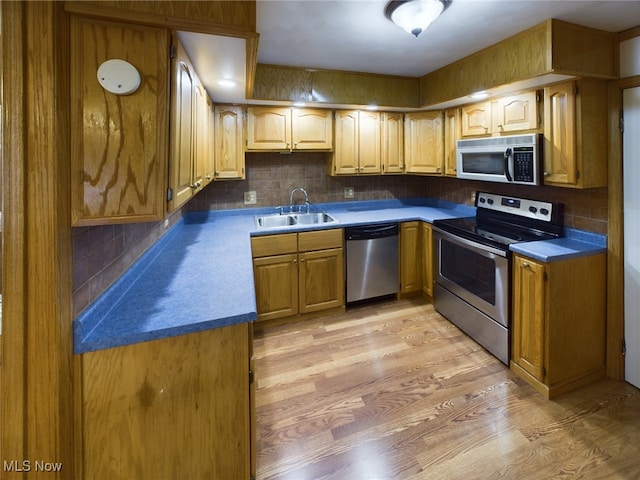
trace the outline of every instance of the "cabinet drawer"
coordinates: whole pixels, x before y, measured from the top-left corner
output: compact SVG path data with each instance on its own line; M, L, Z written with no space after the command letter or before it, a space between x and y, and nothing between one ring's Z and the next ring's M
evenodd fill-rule
M259 257L284 254L297 252L297 233L291 233L289 234L283 234L254 237L251 240L253 257Z
M298 240L299 251L301 252L335 248L341 248L343 244L343 229L330 229L332 230L327 230L304 232L299 233Z

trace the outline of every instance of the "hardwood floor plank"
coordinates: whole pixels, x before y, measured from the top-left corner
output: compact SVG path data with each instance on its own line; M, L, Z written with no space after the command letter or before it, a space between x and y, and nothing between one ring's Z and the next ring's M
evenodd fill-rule
M497 479L602 478L623 479L640 478L640 391L625 383L604 379L551 401L547 400L439 314L426 301L414 298L349 308L345 313L267 328L257 333L254 346L256 357L257 461L258 479L333 479L337 480L394 479Z

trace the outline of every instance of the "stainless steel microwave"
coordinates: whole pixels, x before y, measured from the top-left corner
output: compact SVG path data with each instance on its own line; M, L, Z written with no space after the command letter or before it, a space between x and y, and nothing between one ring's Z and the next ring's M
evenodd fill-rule
M532 185L540 185L540 166L542 146L542 135L538 134L519 135L458 140L456 152L457 162L457 177L464 179Z

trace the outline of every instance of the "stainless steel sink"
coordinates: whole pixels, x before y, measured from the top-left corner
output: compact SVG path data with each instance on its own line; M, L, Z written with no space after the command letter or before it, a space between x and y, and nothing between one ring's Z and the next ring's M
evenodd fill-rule
M335 222L336 220L328 214L324 212L314 212L310 213L302 213L274 214L255 217L256 228L266 228L283 227L299 225L304 225L321 224Z
M319 224L331 222L336 221L331 216L323 212L314 213L298 214L296 216L298 224Z

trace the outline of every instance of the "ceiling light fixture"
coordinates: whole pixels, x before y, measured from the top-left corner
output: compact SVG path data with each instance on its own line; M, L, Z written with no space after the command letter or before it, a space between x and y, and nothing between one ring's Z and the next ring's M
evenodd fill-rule
M384 15L392 22L401 28L417 37L448 7L452 0L396 0L394 1L389 1L385 8Z

